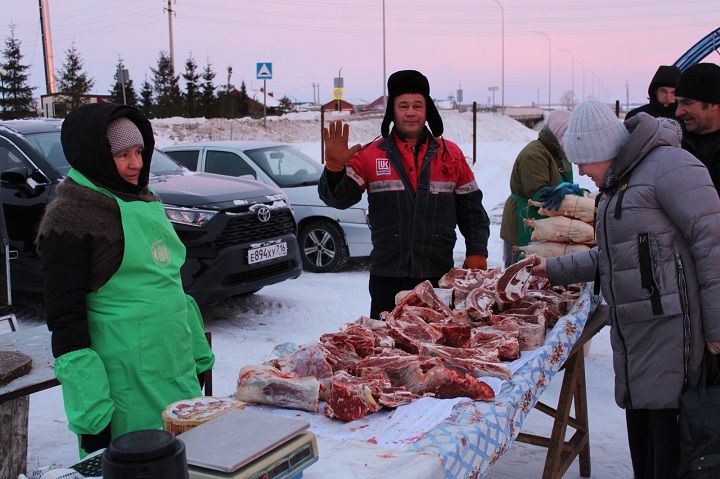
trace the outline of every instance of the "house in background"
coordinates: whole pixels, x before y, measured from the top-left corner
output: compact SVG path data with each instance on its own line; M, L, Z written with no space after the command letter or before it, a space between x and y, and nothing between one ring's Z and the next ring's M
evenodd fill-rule
M322 105L322 110L326 112L331 111L340 112L355 113L358 111L355 105L349 101L342 99L337 100L332 100Z
M69 100L68 96L60 93L55 93L53 94L49 94L41 95L40 100L41 116L48 118L64 118L69 111ZM90 94L86 95L82 95L85 104L100 103L108 103L112 102L110 95L95 95Z

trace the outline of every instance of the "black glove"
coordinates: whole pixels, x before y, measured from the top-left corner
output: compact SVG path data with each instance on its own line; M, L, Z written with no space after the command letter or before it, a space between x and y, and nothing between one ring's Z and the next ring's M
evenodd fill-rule
M111 439L111 426L110 422L99 434L82 434L80 444L83 451L90 453L109 446Z
M559 210L562 201L566 194L576 194L580 189L579 185L572 183L562 182L556 186L544 186L538 190L538 198L543 204L543 208L553 210Z

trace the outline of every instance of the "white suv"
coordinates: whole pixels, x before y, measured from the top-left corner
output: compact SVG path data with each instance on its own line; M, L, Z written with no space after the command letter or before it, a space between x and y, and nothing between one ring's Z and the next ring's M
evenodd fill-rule
M279 188L286 194L293 208L298 226L298 240L301 256L305 269L314 272L330 272L339 271L350 257L367 257L372 249L370 232L367 220L367 201L365 197L355 206L344 210L328 207L319 199L317 187L323 166L291 145L273 142L247 141L219 141L178 145L162 149L162 151L190 170L240 177L249 176Z

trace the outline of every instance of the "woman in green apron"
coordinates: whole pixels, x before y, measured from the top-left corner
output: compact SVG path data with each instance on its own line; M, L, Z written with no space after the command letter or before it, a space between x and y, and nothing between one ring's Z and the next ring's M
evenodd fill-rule
M201 394L200 374L212 367L214 357L204 336L202 319L195 301L183 292L180 273L185 257L185 249L166 216L159 198L148 188L149 169L154 145L151 124L134 108L111 104L92 104L75 109L64 121L61 134L63 149L72 168L67 177L58 187L56 199L49 205L39 228L38 247L43 265L48 326L51 331L56 376L61 383L69 429L79 435L81 456L108 445L111 438L135 430L162 427L162 410L176 400L191 398Z
M510 179L510 187L511 193L504 206L500 235L504 242L504 259L506 267L518 260L518 254L512 251L512 246L524 246L529 244L532 230L524 224L524 218L542 218L536 207L528 206L528 199L539 200L542 188L546 186L553 187L563 182L573 183L572 168L562 149L561 140L568 123L570 113L563 110L554 110L548 115L545 125L538 135L538 139L531 142L522 149L515 160Z

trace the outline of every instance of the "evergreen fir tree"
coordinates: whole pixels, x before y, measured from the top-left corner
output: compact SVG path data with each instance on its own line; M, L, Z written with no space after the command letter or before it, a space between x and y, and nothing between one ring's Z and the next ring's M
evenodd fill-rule
M160 118L179 116L182 114L182 95L178 83L179 77L175 75L171 60L165 51L161 51L158 58L157 68L151 68L154 77L153 82L154 91L156 95L154 113L155 117Z
M185 64L185 72L182 76L185 83L185 93L183 93L184 112L184 116L188 118L194 118L200 115L200 110L201 106L200 102L201 98L200 86L198 82L200 79L200 75L197 71L197 66L191 54Z
M139 108L146 118L154 118L153 90L152 85L148 81L146 77L142 85L140 96L140 103Z
M213 83L216 74L212 69L210 62L208 61L202 75L203 84L202 82L202 92L200 101L201 105L201 114L208 118L212 118L217 117L217 97L215 93L216 88Z
M20 49L21 41L15 37L15 26L10 24L10 34L5 41L5 48L1 51L2 57L0 61L0 119L15 119L33 116L37 115L33 102L32 89L28 84L29 75L27 71L29 66L22 63L23 56Z
M119 58L116 68L116 80L110 92L113 103L123 104L124 103L129 106L137 106L138 102L137 95L134 89L134 84L132 79L128 79L125 86L124 98L123 97L123 90L121 82L117 77L117 72L121 70L125 69L124 63L122 58ZM122 101L125 99L125 102Z
M231 81L232 73L233 71L232 66L227 66L227 83L223 86L223 90L218 93L218 101L220 113L220 116L227 118L234 118L238 117L238 106L237 95L232 94L235 90L235 88Z
M238 99L239 109L239 116L244 117L250 115L250 106L252 101L247 93L247 89L244 80L241 83L240 94Z
M74 44L66 52L66 59L60 70L58 70L58 92L67 96L68 104L68 112L80 106L85 103L85 97L94 85L94 79L90 78L87 73L83 70L84 63L79 54Z

